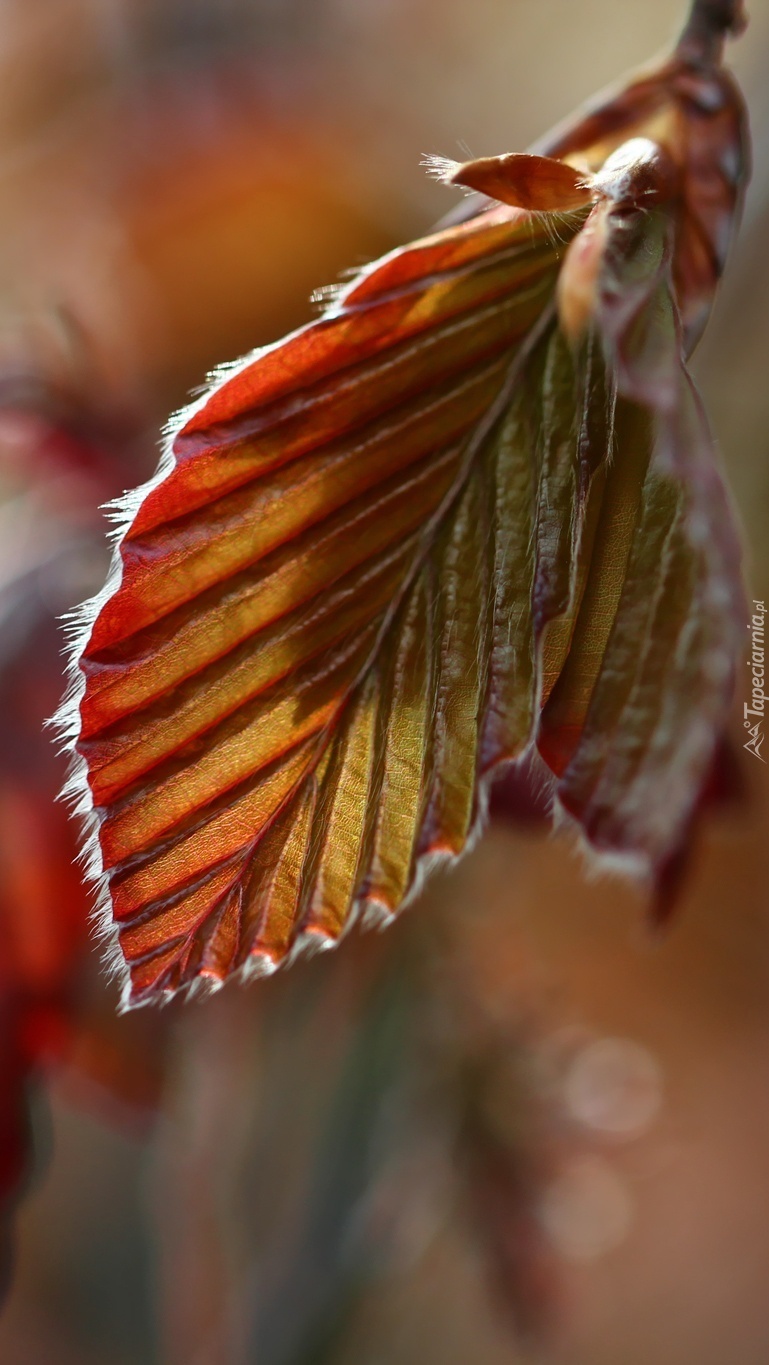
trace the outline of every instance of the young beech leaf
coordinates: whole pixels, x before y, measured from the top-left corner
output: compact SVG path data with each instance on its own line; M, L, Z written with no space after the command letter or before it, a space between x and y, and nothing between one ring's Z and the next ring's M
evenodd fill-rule
M654 880L681 843L723 726L743 623L738 544L705 421L684 361L703 324L730 236L746 164L743 105L720 61L721 38L734 19L713 4L696 10L674 55L547 139L533 156L468 163L453 178L499 191L505 205L476 200L468 217L365 268L317 321L227 370L173 425L157 477L122 504L113 572L102 594L85 608L65 715L104 923L131 1004L164 997L180 989L266 972L304 946L331 946L357 917L385 920L396 914L437 859L460 855L484 817L486 785L499 766L537 750L556 778L557 801L596 854ZM560 194L568 213L549 214Z
M581 208L591 205L594 199L590 179L568 164L551 158L525 154L510 154L485 158L462 164L428 158L428 165L444 183L462 185L503 203L540 212L555 212Z

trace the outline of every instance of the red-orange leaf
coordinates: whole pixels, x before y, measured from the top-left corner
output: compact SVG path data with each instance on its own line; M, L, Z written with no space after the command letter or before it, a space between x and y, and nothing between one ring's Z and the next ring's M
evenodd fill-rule
M360 273L318 321L232 368L175 426L158 476L125 504L113 578L87 615L69 714L75 718L76 776L105 914L132 1003L271 969L303 945L332 945L357 917L387 919L397 912L436 859L460 855L483 816L488 779L499 766L537 748L557 779L558 799L595 850L654 878L681 841L723 724L741 625L738 550L709 438L683 362L719 273L744 161L741 105L712 51L693 45L690 35L672 59L551 142L550 151L585 165L591 189L555 233L546 214L499 206L394 253ZM502 157L494 170L534 194L579 187L571 167L543 175L537 158Z

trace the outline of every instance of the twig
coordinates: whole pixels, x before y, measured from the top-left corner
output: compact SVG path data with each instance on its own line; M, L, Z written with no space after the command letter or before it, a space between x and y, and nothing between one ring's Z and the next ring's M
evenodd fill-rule
M678 43L678 52L689 60L698 64L711 65L719 62L724 39L728 34L737 35L745 28L747 21L743 0L692 0L690 13Z

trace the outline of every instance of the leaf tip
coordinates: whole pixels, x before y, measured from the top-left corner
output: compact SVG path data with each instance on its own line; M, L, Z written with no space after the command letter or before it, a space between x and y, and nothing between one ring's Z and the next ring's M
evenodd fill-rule
M455 160L437 155L425 154L420 163L425 169L429 177L440 183L448 185L456 184L455 176L461 169L461 164Z

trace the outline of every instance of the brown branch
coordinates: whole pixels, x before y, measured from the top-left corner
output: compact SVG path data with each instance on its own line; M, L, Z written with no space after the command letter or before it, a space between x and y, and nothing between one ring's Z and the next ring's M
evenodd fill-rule
M743 0L692 0L690 12L678 44L678 50L681 55L697 64L710 65L720 62L723 41L728 34L736 35L743 31L747 22Z

